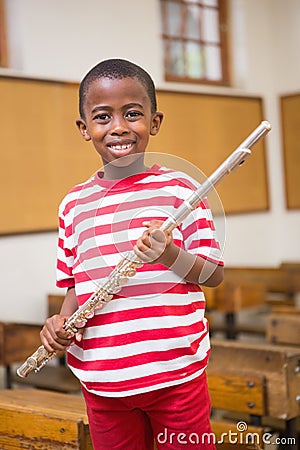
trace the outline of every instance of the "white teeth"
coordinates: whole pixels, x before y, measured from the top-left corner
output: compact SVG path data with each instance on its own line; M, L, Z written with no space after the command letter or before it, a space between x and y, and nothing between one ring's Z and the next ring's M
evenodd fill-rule
M127 144L123 145L113 145L110 147L114 150L124 150L128 149L131 145L132 144Z

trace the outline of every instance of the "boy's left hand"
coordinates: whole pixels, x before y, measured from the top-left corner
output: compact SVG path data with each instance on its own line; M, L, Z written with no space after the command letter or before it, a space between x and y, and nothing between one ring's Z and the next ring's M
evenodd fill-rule
M150 264L159 263L161 258L164 254L173 241L172 234L167 231L163 231L159 229L163 222L164 221L153 220L151 221L143 222L143 226L147 228L139 239L134 247L134 252L142 261Z

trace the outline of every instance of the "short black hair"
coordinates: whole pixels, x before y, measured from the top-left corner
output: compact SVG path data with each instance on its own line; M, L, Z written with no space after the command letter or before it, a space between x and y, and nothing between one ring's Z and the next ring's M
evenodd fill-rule
M80 116L84 119L84 110L83 106L85 97L90 86L95 80L102 78L118 79L127 78L134 78L141 82L141 84L145 87L151 103L151 109L152 113L156 113L157 107L156 92L154 83L150 75L141 67L127 60L121 59L109 59L100 62L89 71L81 81L79 91L79 108Z

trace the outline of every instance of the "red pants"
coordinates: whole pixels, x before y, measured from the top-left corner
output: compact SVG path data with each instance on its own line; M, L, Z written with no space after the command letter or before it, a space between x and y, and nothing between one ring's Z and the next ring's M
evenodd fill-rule
M210 426L210 400L207 387L206 375L204 372L199 378L179 385L141 394L120 398L104 397L93 394L83 389L94 450L152 450L154 439L159 450L180 449L192 449L215 450L214 439Z

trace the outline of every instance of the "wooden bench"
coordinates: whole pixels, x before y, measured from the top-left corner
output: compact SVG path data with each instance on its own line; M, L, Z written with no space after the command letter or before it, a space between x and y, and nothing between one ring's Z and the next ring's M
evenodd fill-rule
M1 450L13 450L23 448L41 450L93 450L89 433L88 420L86 414L84 402L80 396L33 389L16 389L14 390L2 390L0 398L0 446Z
M258 380L264 377L264 397L261 410L257 411L254 406L259 404L256 399L253 409L249 408L249 421L260 426L263 418L277 419L284 422L286 434L292 438L297 438L296 422L300 414L300 349L284 346L277 346L267 343L249 343L240 341L224 341L212 339L212 347L210 359L207 371L209 381L211 377L226 377L230 375L241 377L248 383L251 378L257 376L255 387L259 386ZM238 396L232 395L232 400L230 405L230 396L228 396L228 411L241 411L241 403L245 404L246 400L241 400ZM218 400L214 394L214 387L210 386L213 407L220 407ZM252 393L248 389L245 393L245 399ZM296 448L292 446L287 448Z
M88 422L83 398L79 396L32 389L28 390L20 389L16 390L2 390L0 401L0 446L1 450L15 450L23 448L31 448L37 450L93 450L89 432ZM243 450L258 450L259 446L255 444L234 444L234 448L229 442L217 443L217 449L224 450L238 449ZM215 421L214 426L215 433L224 433L224 425ZM227 432L236 430L236 424L228 422ZM257 428L249 427L248 432L256 432Z

